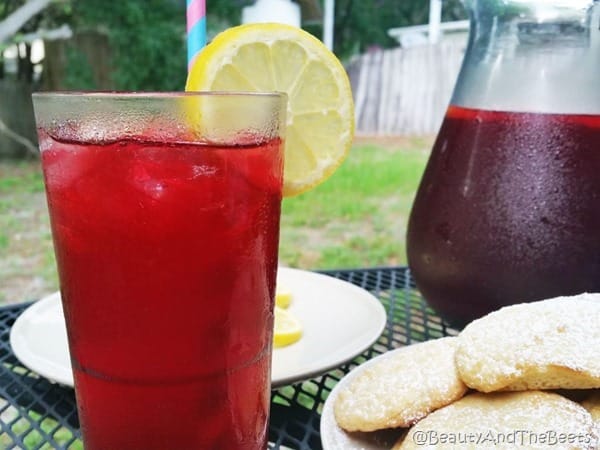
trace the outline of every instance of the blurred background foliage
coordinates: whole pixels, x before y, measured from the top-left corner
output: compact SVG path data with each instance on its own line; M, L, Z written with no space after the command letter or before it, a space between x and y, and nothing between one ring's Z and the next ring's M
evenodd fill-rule
M111 62L114 86L118 90L181 90L185 82L186 71L185 50L185 2L162 0L133 0L108 2L104 0L73 0L71 23L74 29L100 29L108 35L113 57ZM89 82L79 64L71 64L71 68L79 70L79 74L68 73L72 78L71 83L76 85L77 81ZM83 86L91 89L96 86ZM80 81L76 76L83 76ZM78 88L73 85L69 88Z
M422 24L428 23L429 5L429 0L336 0L335 7L334 52L344 60L366 51L371 47L390 48L398 45L397 41L391 38L386 32L391 28ZM461 0L444 0L443 7L443 21L465 19L465 11ZM319 23L312 31L319 37L322 33L322 29Z
M75 33L92 30L106 34L110 46L111 88L121 90L181 90L185 81L185 0L134 0L118 1L96 0L52 0L43 11L29 20L12 40L1 45L0 50L19 40L19 34L32 33L40 29L51 29L67 24ZM429 2L425 0L335 0L334 52L344 61L373 47L388 48L398 44L386 34L389 28L426 23L428 19ZM101 89L94 77L91 65L97 63L86 56L75 46L68 46L66 52L66 63L62 75L64 89ZM207 0L207 18L209 39L223 29L240 23L242 7L254 4L254 0ZM466 17L460 0L444 0L443 20L453 20ZM24 4L27 0L0 0L0 22ZM318 37L322 36L322 24L318 19L304 22L303 27ZM23 63L21 79L31 78L33 71ZM323 0L297 0L302 3L313 2L322 5ZM2 52L0 52L0 79L2 76Z

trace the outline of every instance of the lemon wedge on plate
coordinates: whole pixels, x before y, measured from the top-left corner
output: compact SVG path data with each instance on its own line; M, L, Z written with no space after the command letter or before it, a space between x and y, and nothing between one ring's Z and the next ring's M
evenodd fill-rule
M278 306L275 306L274 311L274 332L273 343L275 347L283 347L296 342L302 337L303 330L301 325L297 318L288 311Z
M284 309L288 308L291 303L292 298L292 294L288 287L278 284L276 286L275 304L279 307Z
M215 37L197 57L188 74L185 91L219 91L286 92L288 97L283 193L286 197L299 194L312 188L327 179L337 168L347 156L354 134L354 108L351 87L346 71L335 55L318 39L299 28L281 24L245 24L228 29Z

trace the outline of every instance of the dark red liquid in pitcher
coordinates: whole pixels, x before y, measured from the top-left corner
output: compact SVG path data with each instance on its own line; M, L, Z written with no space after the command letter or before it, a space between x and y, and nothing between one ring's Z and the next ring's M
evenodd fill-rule
M600 116L485 111L451 106L446 115L416 197L409 223L407 241L408 261L418 287L432 307L450 322L458 326L505 305L588 291L600 291Z

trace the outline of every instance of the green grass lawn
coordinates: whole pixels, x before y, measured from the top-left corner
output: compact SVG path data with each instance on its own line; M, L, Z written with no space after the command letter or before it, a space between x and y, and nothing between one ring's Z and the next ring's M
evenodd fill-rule
M342 268L405 264L405 233L408 214L431 147L431 140L419 138L400 138L372 141L359 140L353 147L346 161L329 180L309 192L284 200L281 223L280 262L285 265L306 269ZM38 298L57 289L58 285L39 161L11 162L0 162L0 303L16 302Z
M57 280L52 243L45 199L43 182L39 160L20 162L0 161L0 303L15 302L35 299L56 289Z
M283 205L281 228L280 260L287 265L304 268L338 268L406 264L405 237L408 214L429 153L430 141L422 139L403 139L396 145L355 144L346 161L331 178L315 189L299 196L285 199Z

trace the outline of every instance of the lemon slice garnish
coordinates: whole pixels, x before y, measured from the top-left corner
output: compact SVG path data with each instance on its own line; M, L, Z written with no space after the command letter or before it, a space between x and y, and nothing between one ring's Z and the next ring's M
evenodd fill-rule
M278 284L277 283L276 288L275 304L279 307L284 309L288 308L291 303L292 298L292 294L288 287Z
M308 190L327 179L337 168L347 156L354 134L354 108L351 87L346 71L335 55L318 39L299 28L285 24L248 24L230 28L215 37L196 59L188 75L185 91L219 91L286 92L288 97L283 196L296 195Z
M302 327L300 323L288 310L275 306L274 313L274 331L273 342L275 347L283 347L297 342L302 336Z

